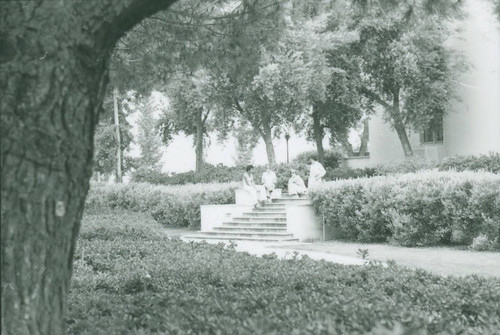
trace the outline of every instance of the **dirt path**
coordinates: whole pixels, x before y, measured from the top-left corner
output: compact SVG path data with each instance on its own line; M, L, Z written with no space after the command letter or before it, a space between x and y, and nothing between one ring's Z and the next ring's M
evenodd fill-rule
M306 250L353 257L359 257L356 252L360 249L368 249L368 259L381 261L394 260L397 264L413 268L421 268L437 274L446 275L456 275L460 276L476 274L482 276L500 277L500 253L496 252L481 252L466 250L459 250L451 248L442 247L410 248L386 245L384 244L370 244L350 243L334 241L329 241L325 242L301 243L293 245L287 245L279 246L279 248L298 250Z

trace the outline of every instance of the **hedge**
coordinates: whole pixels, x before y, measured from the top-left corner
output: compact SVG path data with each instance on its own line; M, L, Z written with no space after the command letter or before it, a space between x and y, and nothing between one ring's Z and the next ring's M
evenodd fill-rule
M353 241L374 242L391 242L405 246L423 246L456 243L471 245L475 239L486 239L489 248L499 248L500 236L500 175L483 172L449 172L428 171L403 175L356 179L326 183L309 193L316 212L325 217L327 225L340 231L343 238Z
M105 208L117 208L150 213L156 221L164 225L181 226L193 228L200 228L200 205L211 204L235 204L235 189L239 187L239 183L217 184L204 184L173 186L160 186L141 183L121 184L91 184L91 186L86 202L86 209Z
M449 170L464 171L468 170L475 171L483 170L495 173L500 174L500 153L490 153L486 155L472 156L459 156L447 158L440 164L438 165L438 169L442 171Z
M500 280L495 278L487 279L476 276L458 277L442 277L420 270L409 270L390 263L385 267L375 263L365 266L349 266L295 256L283 261L270 254L261 258L235 251L230 246L183 242L166 238L154 221L139 213L116 211L108 215L86 213L82 222L82 230L75 253L73 277L70 289L66 322L68 334L106 334L362 334L497 334L500 327Z

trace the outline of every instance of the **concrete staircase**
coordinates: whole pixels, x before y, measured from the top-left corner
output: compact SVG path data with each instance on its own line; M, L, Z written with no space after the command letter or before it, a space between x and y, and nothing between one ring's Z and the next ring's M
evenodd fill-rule
M262 207L255 209L251 209L240 216L234 217L226 222L222 222L220 226L216 227L211 231L202 231L192 234L183 237L191 240L200 239L237 240L263 241L267 242L298 241L298 239L293 237L293 234L287 232L286 206L293 204L309 204L310 202L304 195L300 198L291 197L284 193L280 199L273 199L271 203L265 203Z

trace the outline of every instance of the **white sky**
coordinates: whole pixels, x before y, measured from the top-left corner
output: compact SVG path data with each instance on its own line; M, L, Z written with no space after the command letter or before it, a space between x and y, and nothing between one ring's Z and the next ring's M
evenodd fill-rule
M173 140L168 147L163 146L163 155L162 159L163 163L162 172L185 172L195 169L195 150L193 144L193 136L188 136L178 135L173 137ZM221 163L227 166L234 166L236 154L236 140L231 138L223 143L219 143L214 133L210 137L211 146L205 151L205 159L207 163L216 165ZM316 147L314 143L306 141L304 137L291 133L291 137L289 141L289 154L291 160L299 154L305 151L315 150ZM257 165L265 165L267 162L267 154L263 140L260 140L253 152L252 164ZM155 115L160 116L161 108L165 108L168 104L168 100L161 92L153 92L151 96L152 101L152 105L155 109ZM286 140L283 138L273 140L276 158L277 162L282 163L286 162ZM139 111L129 115L127 118L132 127L131 132L135 138L138 133L137 120L140 115ZM132 143L129 155L136 157L140 155L140 148L134 143ZM325 149L329 148L328 140L325 136L324 143Z

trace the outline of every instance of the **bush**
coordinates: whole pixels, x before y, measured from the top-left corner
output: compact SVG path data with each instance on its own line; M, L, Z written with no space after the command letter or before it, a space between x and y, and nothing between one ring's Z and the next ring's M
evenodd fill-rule
M82 223L82 232L76 247L73 277L69 294L66 323L68 334L344 334L495 334L500 327L500 281L476 276L443 278L421 270L410 270L391 264L384 266L373 264L361 267L343 265L301 257L285 260L269 255L261 258L234 251L230 246L183 242L166 238L154 221L137 213L121 211L110 214L85 214ZM99 238L90 234L98 229L102 229Z
M340 151L332 150L325 150L324 153L324 164L325 169L328 168L334 169L340 166L344 157L344 156ZM300 163L307 165L311 164L310 163L310 158L315 158L313 159L318 160L318 156L317 151L307 151L297 155L293 162Z
M326 183L321 187L309 193L316 211L325 215L328 225L341 230L347 239L355 241L392 241L403 246L418 246L457 243L469 244L480 234L485 234L490 241L500 241L500 176L489 173L459 172L438 172L434 171L395 176L387 176Z
M327 171L324 177L324 181L332 181L342 179L352 179L357 178L370 177L375 176L377 172L375 168L370 168L356 169L340 166L334 169L326 169Z
M161 186L135 183L133 184L92 184L86 202L86 207L90 209L111 208L125 209L150 213L156 221L164 225L183 226L194 228L201 227L200 206L208 204L235 204L235 193L238 183L218 184L205 184L174 186Z
M453 169L453 170L460 171L470 170L475 171L483 170L499 174L500 172L500 153L491 153L487 155L473 156L458 156L445 159L442 163L438 165L438 169L442 171Z
M165 173L141 170L135 171L132 176L132 180L135 182L140 182L144 183L168 185L178 185L206 183L226 183L234 181L240 181L244 172L244 167L228 167L221 164L216 166L208 164L204 164L202 169L200 172L190 171L182 173L176 173L169 175Z
M420 171L433 169L436 167L436 163L419 157L410 157L400 160L392 161L392 162L377 166L374 173L376 175L385 176L383 175L402 174L416 172Z

